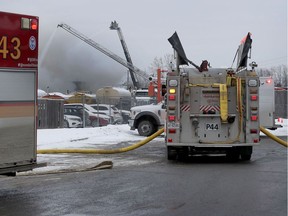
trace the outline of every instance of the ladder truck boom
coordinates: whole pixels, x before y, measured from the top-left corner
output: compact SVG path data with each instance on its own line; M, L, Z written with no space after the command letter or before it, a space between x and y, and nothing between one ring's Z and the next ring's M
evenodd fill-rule
M126 61L125 60L114 53L96 42L78 31L67 24L63 23L62 23L57 26L62 28L71 34L80 39L83 41L96 49L106 55L119 63L130 70L131 69L135 74L139 72L141 72L141 70L136 67L132 64ZM137 88L140 86L134 86Z
M111 22L110 29L113 30L117 30L118 35L122 46L124 51L124 52L127 62L131 64L133 68L129 68L130 75L134 86L138 89L140 88L139 83L136 76L134 74L134 68L130 54L128 50L128 48L123 36L122 31L117 22L116 21L112 21L114 22Z

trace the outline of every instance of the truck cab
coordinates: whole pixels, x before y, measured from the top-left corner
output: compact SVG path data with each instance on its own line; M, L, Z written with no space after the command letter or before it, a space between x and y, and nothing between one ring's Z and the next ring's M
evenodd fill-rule
M128 122L129 125L131 130L133 130L137 129L140 136L149 136L156 132L159 129L164 126L166 114L166 110L164 108L164 104L165 103L161 102L160 103L133 107L130 110L130 114Z

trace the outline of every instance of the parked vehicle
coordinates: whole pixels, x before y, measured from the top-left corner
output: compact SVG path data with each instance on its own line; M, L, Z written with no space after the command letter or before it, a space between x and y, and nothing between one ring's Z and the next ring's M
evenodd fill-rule
M109 116L108 118L104 117L100 114L95 114L87 110L84 110L85 112L83 116L83 109L84 108L66 104L64 106L64 114L72 115L80 117L82 119L84 126L93 126L91 127L105 126L109 124ZM85 116L84 120L83 117L84 116Z
M157 103L156 97L151 97L149 96L148 89L138 89L133 92L133 97L134 95L133 100L134 98L133 102L133 105L136 106L148 105Z
M165 122L166 113L166 109L163 108L163 103L161 102L155 105L156 104L154 104L139 106L132 107L130 111L130 116L128 122L129 125L131 130L133 130L137 129L140 136L149 136L156 132L156 131L164 126Z
M130 117L130 111L124 110L120 110L121 115L123 119L122 125L123 124L128 124L128 121Z
M88 104L84 104L84 106L85 110L86 110L92 113L97 114L97 117L103 118L107 120L108 120L109 124L110 123L112 122L111 117L111 116L105 114L107 113L101 112L103 113L99 112L96 112L96 111L93 107ZM65 104L66 107L69 107L67 106L72 107L79 108L83 109L83 104L81 103L68 103L70 104Z
M104 104L90 104L90 106L97 111L92 113L99 113L97 112L105 113L107 115L112 117L112 124L122 124L123 122L123 118L120 112L114 105Z
M80 117L77 116L64 114L64 118L63 125L64 128L78 128L83 126L83 123Z

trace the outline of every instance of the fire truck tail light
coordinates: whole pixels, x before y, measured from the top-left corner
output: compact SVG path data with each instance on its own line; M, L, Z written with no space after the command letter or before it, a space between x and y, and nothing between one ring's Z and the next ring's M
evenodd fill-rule
M251 121L257 121L258 117L254 115L252 116L251 117Z
M253 134L257 134L258 132L258 130L256 129L250 129L250 133Z
M174 128L169 128L168 132L171 134L175 134L176 133L176 129Z
M169 121L175 121L175 116L173 115L169 115L168 117Z
M175 100L175 95L169 95L169 100Z
M258 143L260 141L258 139L254 139L253 141L254 143Z
M169 137L167 141L171 143L172 142L174 141L170 138Z
M251 95L251 101L257 101L258 98L257 95Z
M169 106L168 109L171 110L175 110L176 108L176 106L172 105L174 106Z
M38 23L37 19L31 19L31 29L33 30L37 30L38 28Z
M176 89L172 88L170 89L169 90L170 95L171 94L175 94L176 93Z
M256 89L250 89L250 94L258 94L258 90Z

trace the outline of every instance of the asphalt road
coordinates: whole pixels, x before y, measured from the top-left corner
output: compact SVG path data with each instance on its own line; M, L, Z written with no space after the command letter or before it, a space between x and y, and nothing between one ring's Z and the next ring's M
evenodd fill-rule
M65 215L69 216L92 215L110 216L114 215L137 216L158 215L205 216L209 215L232 216L249 215L258 216L287 216L287 149L265 137L261 140L262 144L254 149L251 161L247 162L229 162L224 156L210 157L193 157L185 161L177 161L171 162L166 160L166 150L164 144L153 142L133 151L118 155L86 155L83 160L88 157L98 157L104 160L113 160L114 168L104 170L25 176L20 175L15 177L0 177L0 216L44 216Z

